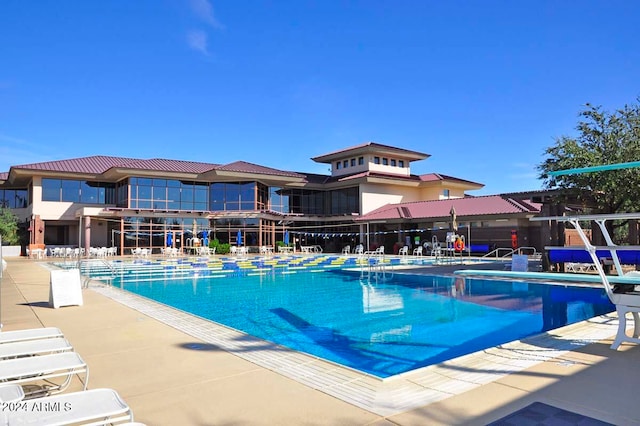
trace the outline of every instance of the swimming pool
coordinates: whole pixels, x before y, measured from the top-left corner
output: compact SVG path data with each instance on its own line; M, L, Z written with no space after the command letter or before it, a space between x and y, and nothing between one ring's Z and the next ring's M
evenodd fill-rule
M455 277L402 274L371 274L340 269L255 273L244 271L218 275L206 270L176 268L150 274L121 274L111 283L125 290L233 328L257 337L379 377L384 378L533 335L615 310L602 290L582 287Z

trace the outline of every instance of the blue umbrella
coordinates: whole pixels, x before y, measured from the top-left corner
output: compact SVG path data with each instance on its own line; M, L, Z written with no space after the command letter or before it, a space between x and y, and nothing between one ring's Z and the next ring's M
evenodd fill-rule
M241 230L238 230L237 235L237 244L238 246L242 245L242 235Z
M208 234L209 234L208 230L204 230L203 233L203 246L208 247L209 243L209 239Z
M284 238L283 238L285 246L286 245L290 244L289 243L290 238L289 237L289 232L287 229L284 234Z
M171 246L172 246L172 232L168 232L167 237L166 243L168 247Z

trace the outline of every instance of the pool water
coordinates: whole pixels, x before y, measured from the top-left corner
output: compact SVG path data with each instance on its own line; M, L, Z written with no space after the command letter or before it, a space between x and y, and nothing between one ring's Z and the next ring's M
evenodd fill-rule
M123 289L269 341L383 378L441 362L484 349L537 334L615 310L601 289L456 277L401 274L369 275L354 271L337 270L308 272L251 274L241 273L217 277L192 275L185 278L183 271L172 270L148 278L123 274L112 283Z

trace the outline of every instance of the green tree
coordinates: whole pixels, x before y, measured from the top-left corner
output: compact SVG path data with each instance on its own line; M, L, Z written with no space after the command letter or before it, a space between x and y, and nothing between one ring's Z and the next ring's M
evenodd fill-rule
M640 159L640 97L635 104L627 105L613 112L604 111L602 107L587 104L585 109L579 114L580 120L576 128L577 137L564 136L557 138L555 144L545 150L546 159L537 167L547 189L562 189L563 197L577 200L591 209L593 213L612 213L640 211L640 168L631 168L597 172L551 176L548 172L577 168L636 161ZM624 223L611 223L611 232Z
M558 188L567 190L566 193L576 197L589 205L595 206L598 213L611 213L633 211L638 211L640 206L640 168L632 168L588 173L550 176L548 172L575 168L620 163L640 160L640 104L628 105L612 113L606 112L600 107L595 107L587 104L587 109L580 113L581 120L577 125L578 137L563 136L557 139L555 144L544 152L547 157L538 167L540 178L544 180L545 186L550 189Z
M0 207L0 235L2 236L2 240L3 244L14 245L19 243L18 226L18 218L8 208Z

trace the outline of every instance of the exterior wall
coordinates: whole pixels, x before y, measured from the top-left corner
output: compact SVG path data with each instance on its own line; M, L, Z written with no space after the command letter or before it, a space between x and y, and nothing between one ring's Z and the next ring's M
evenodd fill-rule
M420 191L413 188L400 188L396 186L389 185L371 184L360 185L361 209L361 214L365 214L385 205L392 203L392 204L404 202L420 201Z
M346 168L342 166L338 169L336 166L336 162L333 162L331 166L332 176L340 176L344 175L357 173L364 172L368 170L367 164L366 160L363 165L357 165L357 157L356 159L356 165L352 167L350 166Z
M369 170L376 172L378 172L403 176L410 176L410 171L409 167L402 168L397 166L393 166L380 164L376 164L373 162L373 158L372 156L369 165Z
M439 185L422 188L420 196L423 201L438 200L458 198L463 198L465 194L463 189L454 188L450 188L445 185ZM444 189L449 189L449 195L447 198L443 193Z
M341 165L339 169L337 166L338 160L332 162L331 165L332 176L339 176L368 171L378 172L403 176L410 176L410 162L404 158L396 157L391 157L383 155L374 155L368 154L366 155L347 156L339 160ZM405 166L403 167L379 164L374 164L374 157L386 158L397 161L401 160L405 162ZM364 165L357 165L358 159L360 156L364 157ZM350 166L351 158L356 160L356 166ZM345 168L343 164L344 160L347 160L349 165Z

